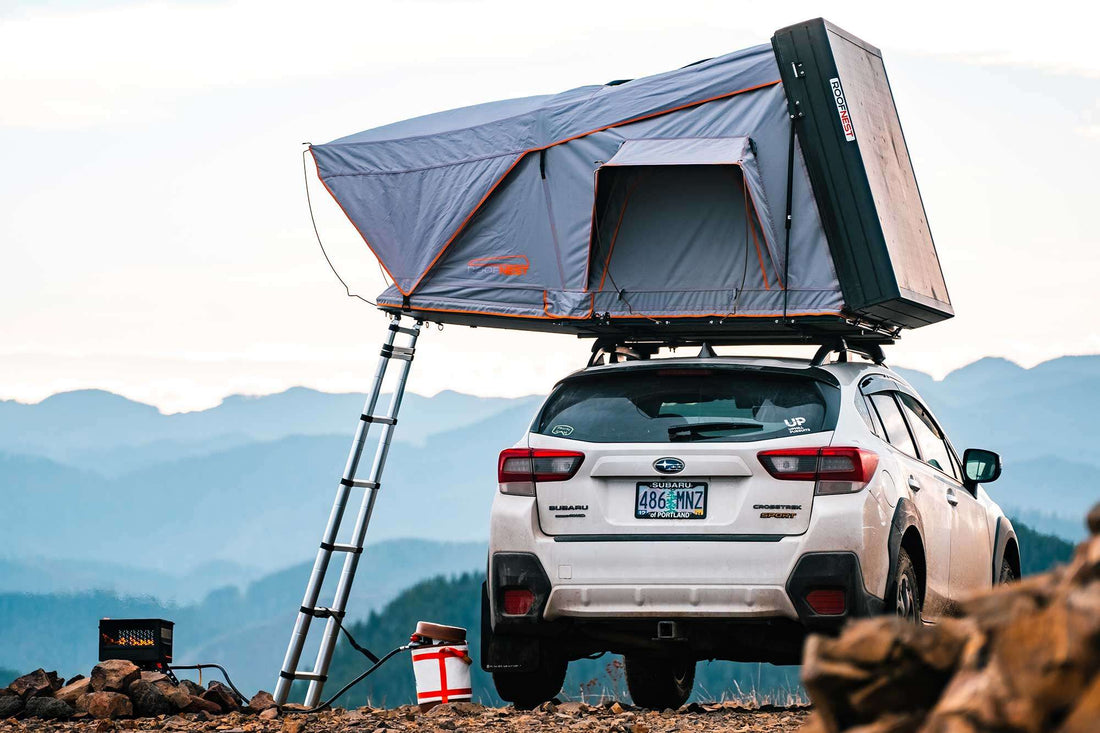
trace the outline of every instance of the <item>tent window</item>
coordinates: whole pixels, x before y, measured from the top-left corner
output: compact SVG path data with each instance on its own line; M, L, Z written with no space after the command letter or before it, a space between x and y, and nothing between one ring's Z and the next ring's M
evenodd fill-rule
M738 292L749 290L766 290L782 287L777 266L766 243L761 225L740 165L652 165L603 168L598 176L592 238L589 289L649 293L690 290L728 293L729 311L736 312Z

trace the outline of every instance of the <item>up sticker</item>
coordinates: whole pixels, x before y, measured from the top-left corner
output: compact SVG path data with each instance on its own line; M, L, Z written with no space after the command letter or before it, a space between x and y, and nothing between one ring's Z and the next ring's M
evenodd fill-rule
M806 418L799 416L792 418L788 418L784 420L784 423L787 427L790 435L811 432L809 428L805 427Z

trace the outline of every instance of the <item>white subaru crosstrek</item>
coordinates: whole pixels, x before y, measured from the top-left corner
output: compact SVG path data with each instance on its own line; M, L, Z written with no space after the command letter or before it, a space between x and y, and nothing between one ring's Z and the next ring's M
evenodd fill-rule
M535 706L560 692L568 661L604 652L624 654L629 692L637 705L660 709L681 706L690 695L698 659L798 664L806 632L836 630L847 618L895 612L916 622L934 620L967 594L1020 576L1020 553L1013 526L980 485L998 478L1001 459L989 450L969 449L961 460L923 400L899 374L872 362L811 363L803 359L703 357L641 360L591 367L563 379L545 401L526 436L499 457L499 489L492 508L487 581L482 606L482 662L502 698L523 706Z

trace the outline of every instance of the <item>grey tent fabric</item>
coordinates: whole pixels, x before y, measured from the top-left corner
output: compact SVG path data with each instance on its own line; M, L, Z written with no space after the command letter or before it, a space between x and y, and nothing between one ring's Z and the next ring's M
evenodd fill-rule
M785 97L771 47L760 46L673 71L612 86L583 87L560 94L488 104L405 121L312 147L320 177L395 282L378 304L431 312L442 321L457 313L510 318L542 319L561 331L602 314L605 318L748 317L842 313L844 303L800 150L795 151L789 262L785 257L784 226L790 128Z

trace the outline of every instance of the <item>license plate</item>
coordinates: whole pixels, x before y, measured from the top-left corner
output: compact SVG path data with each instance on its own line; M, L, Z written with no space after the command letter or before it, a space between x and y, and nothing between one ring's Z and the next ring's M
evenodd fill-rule
M707 483L695 481L649 481L636 483L635 518L642 519L706 519Z

